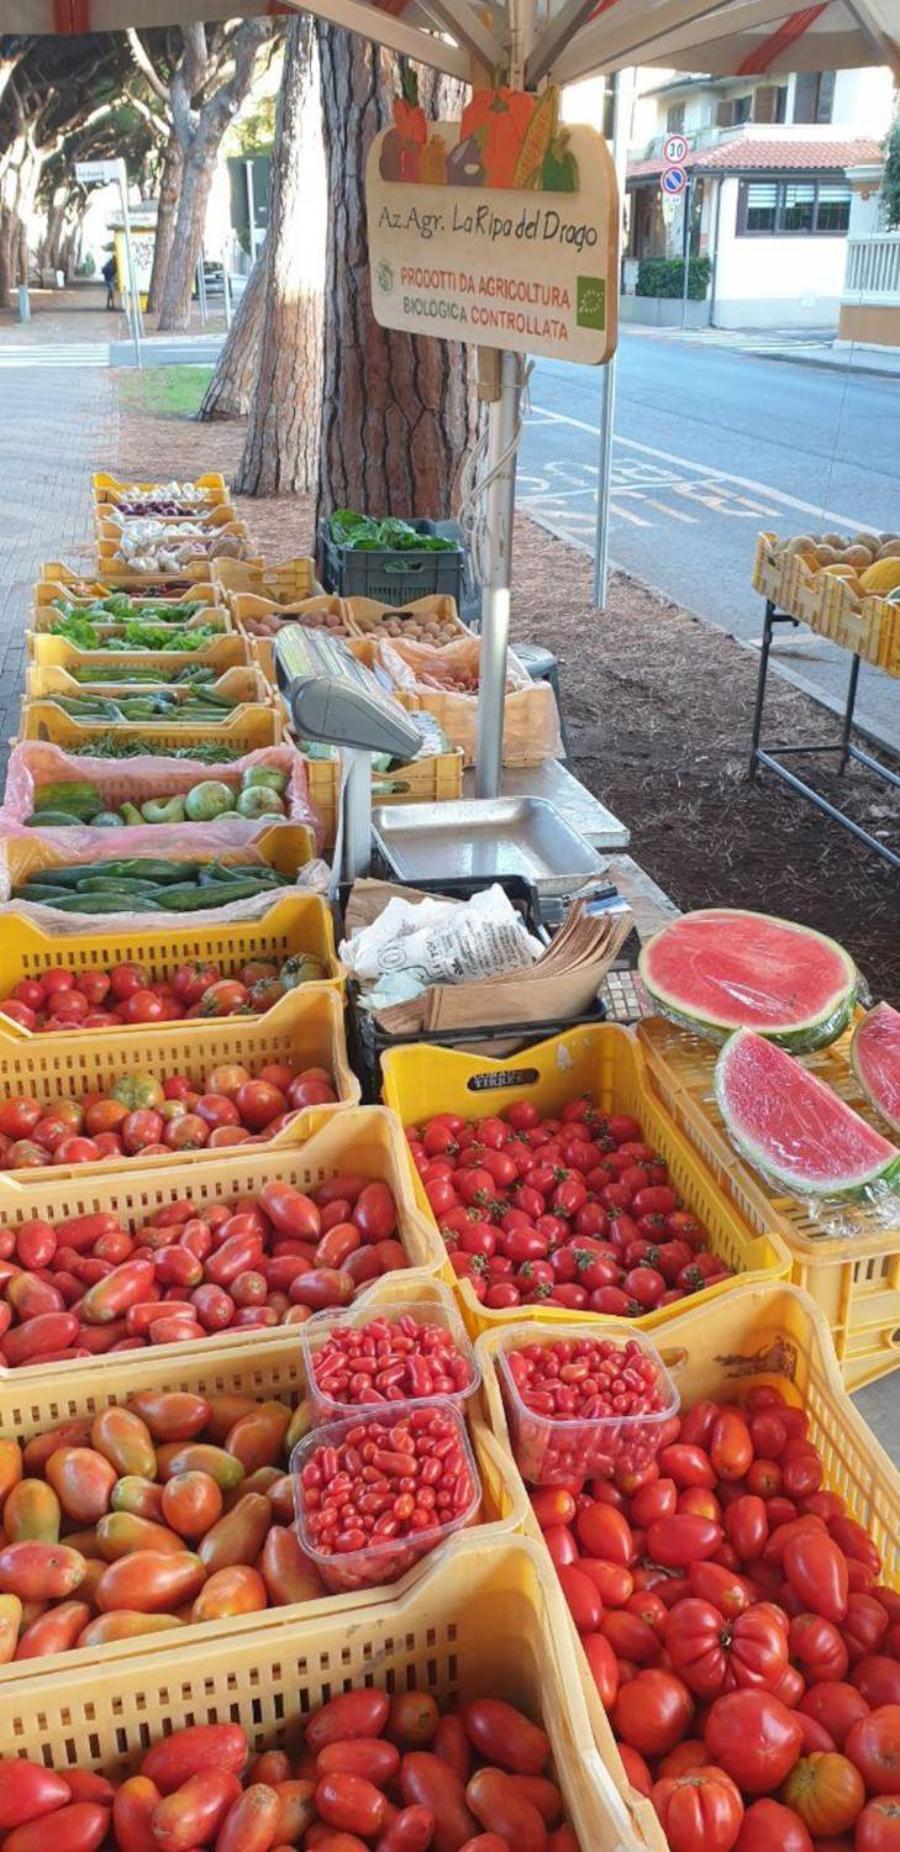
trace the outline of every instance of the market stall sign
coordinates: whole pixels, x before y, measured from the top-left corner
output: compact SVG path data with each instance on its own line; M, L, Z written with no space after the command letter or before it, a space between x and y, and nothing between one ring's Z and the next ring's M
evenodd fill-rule
M604 139L590 127L559 124L557 91L551 89L538 96L504 90L475 92L460 122L428 123L421 109L397 98L394 126L377 135L367 159L366 188L372 297L376 321L389 328L593 364L608 360L616 346L618 204L614 168Z

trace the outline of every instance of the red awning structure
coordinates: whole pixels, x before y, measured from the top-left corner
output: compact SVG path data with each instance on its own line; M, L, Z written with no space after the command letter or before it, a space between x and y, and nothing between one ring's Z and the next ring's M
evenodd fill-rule
M639 63L712 73L748 75L890 63L900 81L900 0L827 0L799 9L779 0L598 0L506 0L320 0L308 10L450 74L468 78L474 62L487 71L509 63L516 77L532 88L549 76L561 83ZM73 33L181 23L185 19L220 19L224 0L0 0L0 32ZM290 11L284 0L242 0L235 13L254 14Z

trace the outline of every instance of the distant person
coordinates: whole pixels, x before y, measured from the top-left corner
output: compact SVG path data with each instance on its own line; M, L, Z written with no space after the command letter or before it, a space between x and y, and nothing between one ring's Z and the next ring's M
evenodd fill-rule
M115 310L115 284L117 267L115 258L112 254L102 268L102 275L106 284L107 292L106 307L107 311Z

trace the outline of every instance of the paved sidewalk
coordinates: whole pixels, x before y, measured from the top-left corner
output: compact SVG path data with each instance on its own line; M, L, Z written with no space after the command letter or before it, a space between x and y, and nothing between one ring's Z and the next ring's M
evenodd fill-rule
M107 370L93 368L8 366L4 366L2 389L3 416L0 420L0 474L4 544L0 552L0 748L5 756L8 739L17 729L25 662L24 633L29 624L32 586L45 559L87 564L92 531L90 487L91 472L114 459L118 413L116 392Z
M653 341L684 343L693 347L714 348L841 373L850 372L900 380L900 349L880 348L838 342L833 330L751 329L657 327L629 321L620 323L620 334Z

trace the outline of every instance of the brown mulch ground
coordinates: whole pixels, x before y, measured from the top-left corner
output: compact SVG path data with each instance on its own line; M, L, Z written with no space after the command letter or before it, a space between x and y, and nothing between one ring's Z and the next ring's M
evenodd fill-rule
M861 844L765 773L755 785L746 776L757 667L756 654L620 573L613 576L607 612L600 614L591 604L588 559L522 516L517 520L513 635L543 643L558 653L563 698L574 749L574 771L629 826L634 856L683 909L718 903L752 906L802 920L842 940L867 975L876 994L900 995L900 878ZM234 470L244 429L240 423L200 425L181 419L138 417L129 412L122 421L119 466L122 475L176 477L207 469ZM263 551L276 559L311 551L312 500L287 497L269 501L237 500ZM897 828L900 804L884 785L857 766L840 779L819 764L812 775L818 788L876 834ZM768 738L820 740L839 735L839 722L824 709L773 673L767 703Z

